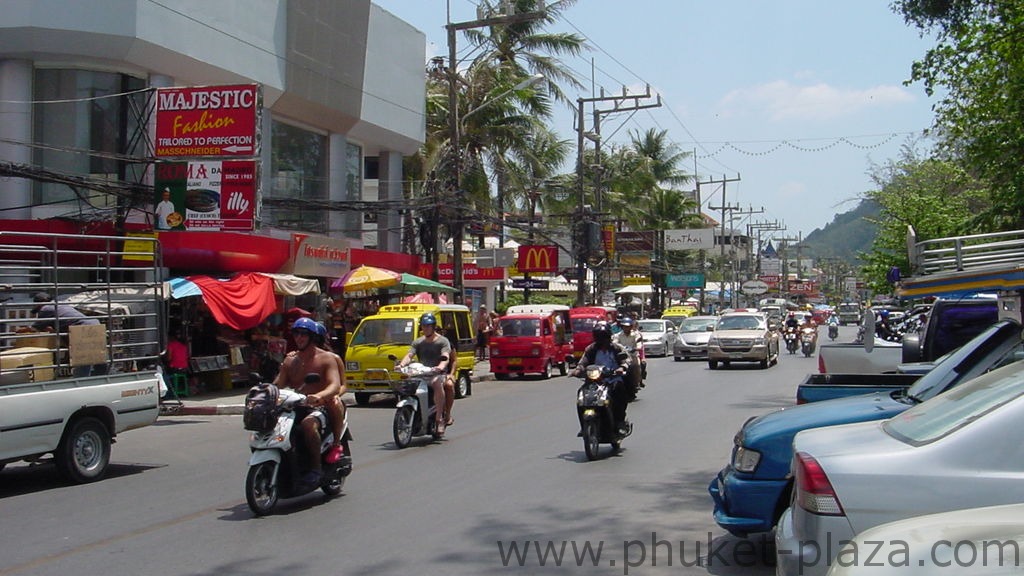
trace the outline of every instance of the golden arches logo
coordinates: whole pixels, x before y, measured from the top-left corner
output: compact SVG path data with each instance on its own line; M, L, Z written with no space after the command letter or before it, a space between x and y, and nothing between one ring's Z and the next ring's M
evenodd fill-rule
M541 245L519 246L519 261L517 265L518 270L522 272L553 272L557 270L557 246Z

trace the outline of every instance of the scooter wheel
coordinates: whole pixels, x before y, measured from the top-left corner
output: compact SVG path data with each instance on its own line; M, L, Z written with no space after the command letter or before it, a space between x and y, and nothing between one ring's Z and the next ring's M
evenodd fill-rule
M585 455L589 461L597 460L599 449L599 428L597 423L593 420L589 420L584 422L582 431Z
M414 412L412 406L404 406L396 411L393 422L393 438L396 445L399 449L407 447L410 443L413 435L413 426Z
M246 501L252 512L257 516L262 516L270 513L276 505L279 496L278 487L273 481L277 465L276 462L268 461L257 464L249 469L246 480Z
M321 489L326 496L331 497L337 496L342 493L346 478L342 477L338 477L329 481L328 483L321 486Z

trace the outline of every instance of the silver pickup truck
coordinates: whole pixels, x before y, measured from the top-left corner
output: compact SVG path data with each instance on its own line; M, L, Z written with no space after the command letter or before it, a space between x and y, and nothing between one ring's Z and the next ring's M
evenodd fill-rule
M164 343L166 314L157 240L51 234L44 236L0 230L0 320L0 469L10 463L23 460L36 462L51 454L58 473L74 483L90 482L102 478L108 467L112 441L119 433L155 423L159 413L160 381L156 368Z

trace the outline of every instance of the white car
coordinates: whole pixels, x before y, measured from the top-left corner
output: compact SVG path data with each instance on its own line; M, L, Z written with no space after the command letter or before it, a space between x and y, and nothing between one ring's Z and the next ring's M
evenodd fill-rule
M1020 574L1019 567L1024 557L1021 544L1024 539L1024 504L1006 505L965 509L910 518L881 525L864 531L840 551L835 562L828 572L828 576L908 576L952 573L973 574Z
M692 316L682 320L678 326L677 338L673 348L674 361L692 358L707 358L707 344L714 326L718 319L718 316Z
M667 356L671 351L677 337L675 324L669 320L659 319L646 319L637 321L637 326L641 331L643 338L643 345L645 354L649 356Z
M901 519L964 508L1024 502L1024 405L1024 361L1018 361L987 373L916 406L888 420L814 429L801 432L794 439L792 474L795 479L792 504L779 521L776 536L777 572L781 574L825 574L843 542L870 528Z

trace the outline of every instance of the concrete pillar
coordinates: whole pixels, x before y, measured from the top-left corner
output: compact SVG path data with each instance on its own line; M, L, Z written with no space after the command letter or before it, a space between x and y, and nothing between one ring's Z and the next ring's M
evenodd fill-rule
M33 65L30 60L0 60L0 140L0 161L26 165L32 164L32 149L27 145L15 143L17 142L32 143L32 91ZM32 180L17 178L0 180L0 219L32 219Z
M402 156L399 152L382 150L379 155L378 201L400 201L403 197L403 173ZM401 217L397 209L391 209L380 214L377 225L378 249L384 251L401 252Z

